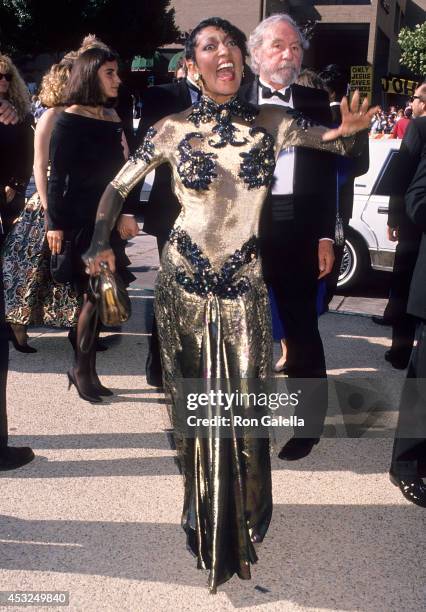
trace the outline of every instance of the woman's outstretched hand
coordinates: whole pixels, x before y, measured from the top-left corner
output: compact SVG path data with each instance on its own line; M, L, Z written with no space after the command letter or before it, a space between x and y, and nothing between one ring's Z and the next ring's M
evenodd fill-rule
M373 107L368 110L368 99L366 98L360 104L360 92L356 90L353 96L349 107L347 98L344 96L340 104L342 122L338 128L327 131L322 138L323 141L331 141L343 136L349 136L370 127L371 121L374 115L377 111L379 107Z
M115 256L112 249L108 249L99 253L96 257L86 259L86 264L89 272L91 276L95 276L99 274L100 270L100 264L105 262L113 274L115 271Z

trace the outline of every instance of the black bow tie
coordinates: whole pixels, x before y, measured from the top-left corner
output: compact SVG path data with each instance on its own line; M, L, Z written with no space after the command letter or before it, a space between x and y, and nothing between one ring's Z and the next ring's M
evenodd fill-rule
M291 88L287 87L284 94L279 91L275 90L271 90L271 89L267 87L262 85L262 96L264 99L268 99L273 97L277 97L281 100L287 103L291 102L290 101L291 93Z

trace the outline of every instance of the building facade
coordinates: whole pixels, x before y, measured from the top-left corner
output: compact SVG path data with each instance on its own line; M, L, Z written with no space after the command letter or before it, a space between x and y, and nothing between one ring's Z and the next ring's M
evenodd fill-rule
M399 63L400 51L397 42L398 33L403 26L413 27L417 23L422 23L426 18L426 0L260 0L240 0L234 4L226 0L216 0L212 9L211 0L171 0L176 12L176 23L183 32L190 30L201 20L214 14L225 18L238 25L247 35L262 18L275 13L284 12L288 13L301 25L308 24L308 29L312 28L311 45L304 58L304 62L307 67L318 70L331 63L338 63L345 67L367 65L373 67L373 86L372 97L374 102L383 103L397 103L398 99L389 98L382 88L382 79L391 76L400 75L413 78Z
M263 0L238 0L236 3L228 0L217 0L213 2L210 0L172 0L171 5L175 10L176 15L175 20L177 26L182 32L186 32L192 29L202 20L208 17L217 16L228 20L236 25L248 35L261 20L265 12Z

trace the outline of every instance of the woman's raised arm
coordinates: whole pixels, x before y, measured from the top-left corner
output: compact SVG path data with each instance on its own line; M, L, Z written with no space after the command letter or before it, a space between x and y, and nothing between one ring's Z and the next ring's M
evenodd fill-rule
M300 146L322 150L336 154L354 156L359 155L364 147L368 145L367 132L377 107L368 109L368 100L364 99L361 105L359 92L355 91L349 108L347 99L343 98L341 105L342 122L338 128L330 130L310 120L297 111L291 109L286 111L287 118L282 124L281 134L279 140L282 149L291 146Z

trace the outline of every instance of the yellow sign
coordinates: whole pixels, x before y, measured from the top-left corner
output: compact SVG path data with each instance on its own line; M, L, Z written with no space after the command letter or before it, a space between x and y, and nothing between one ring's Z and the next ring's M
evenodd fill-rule
M371 104L373 81L373 77L372 66L364 65L362 66L351 66L351 80L350 84L351 88L351 92L357 89L360 91L361 97L362 99L366 97L368 98L369 104Z
M382 90L386 93L399 94L409 96L413 95L415 90L420 86L420 82L415 81L400 77L385 77L381 79Z

